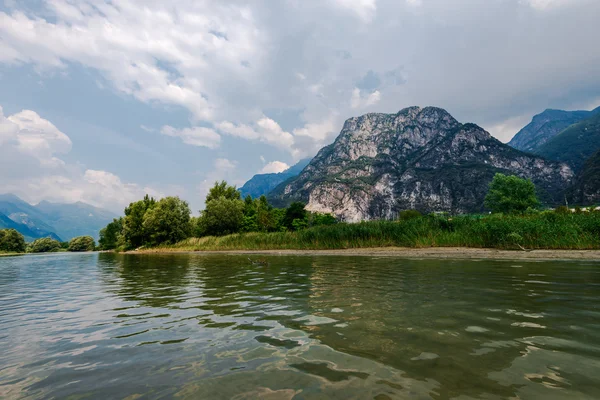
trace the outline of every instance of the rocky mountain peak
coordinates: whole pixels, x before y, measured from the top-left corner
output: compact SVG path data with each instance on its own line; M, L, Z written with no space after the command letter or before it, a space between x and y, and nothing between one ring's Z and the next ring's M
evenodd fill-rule
M348 119L334 143L322 149L297 178L279 185L269 196L274 203L281 205L294 201L305 201L309 210L332 213L347 221L392 217L396 212L407 209L416 209L423 212L439 211L462 212L482 211L484 198L491 180L496 172L508 173L532 179L548 203L556 202L563 190L573 180L573 171L566 165L530 155L514 149L500 142L476 124L461 124L443 109L432 107L408 107L395 114L370 114Z

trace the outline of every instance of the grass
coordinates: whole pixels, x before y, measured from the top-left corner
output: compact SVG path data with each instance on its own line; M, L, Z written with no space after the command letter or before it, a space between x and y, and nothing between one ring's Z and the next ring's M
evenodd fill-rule
M521 246L528 249L600 249L600 212L573 214L563 214L552 212L543 212L538 214L518 216L513 215L467 216L450 217L428 216L417 217L399 221L375 221L352 224L341 223L336 225L315 227L296 232L256 233L247 233L216 237L191 238L174 245L157 246L157 250L204 251L233 250L318 250L381 247L410 247L415 248L438 247L457 247L517 249Z

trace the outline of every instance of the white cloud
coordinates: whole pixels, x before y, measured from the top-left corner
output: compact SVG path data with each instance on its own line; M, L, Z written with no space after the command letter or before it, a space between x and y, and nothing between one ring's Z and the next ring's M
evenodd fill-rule
M57 156L70 152L72 145L70 138L53 124L33 111L27 110L5 117L0 106L0 167L2 182L0 189L3 193L13 193L32 203L37 203L42 200L71 203L79 201L120 212L126 204L140 198L146 193L157 195L162 194L150 187L142 187L136 184L122 182L118 176L106 171L86 169L78 164L67 164Z
M376 11L376 0L332 0L336 5L349 10L355 13L359 17L363 20L367 22L371 21Z
M284 171L290 168L291 167L287 164L283 162L279 161L274 161L267 164L261 169L259 173L265 174L266 173L279 173Z
M223 133L242 138L250 140L259 139L260 135L251 127L243 124L237 125L227 121L224 121L216 124L216 128Z
M378 89L366 95L362 95L360 88L353 88L352 94L350 102L352 109L360 109L369 107L377 104L381 99L381 93Z
M290 149L293 145L294 141L294 137L288 132L284 131L276 121L267 117L264 117L257 121L257 125L261 134L261 138L266 142L274 145L279 147L286 148Z
M235 185L239 187L245 183L241 180L236 178L237 166L238 162L224 158L217 158L213 164L213 169L205 173L202 182L197 187L197 195L201 200L203 205L206 197L210 189L215 183L224 180L231 185Z
M163 126L160 132L164 135L174 137L180 138L184 143L200 147L207 147L211 149L214 149L219 147L221 139L220 135L212 129L204 127L197 127L181 129L177 129L170 126Z

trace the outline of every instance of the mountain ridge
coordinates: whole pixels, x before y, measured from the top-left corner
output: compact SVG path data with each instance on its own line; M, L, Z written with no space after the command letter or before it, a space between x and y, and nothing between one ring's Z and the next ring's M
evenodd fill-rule
M321 150L298 177L277 187L269 196L269 200L280 206L295 201L305 201L309 210L332 213L344 220L351 221L379 218L390 218L399 211L405 209L416 209L420 211L478 212L483 210L483 199L487 191L487 185L496 172L510 173L532 179L540 191L541 197L548 203L558 202L563 188L571 182L574 174L570 167L522 152L498 141L477 125L469 123L461 124L445 110L435 107L408 107L395 114L372 113L348 119L334 142Z
M77 236L89 235L97 239L99 230L117 216L111 212L82 202L70 203L52 203L44 200L35 205L31 205L13 194L8 194L0 194L0 229L7 228L14 228L23 234L29 241L39 238L49 236L57 240L68 240Z
M249 195L253 198L257 198L262 195L266 195L272 191L276 186L289 179L298 175L305 167L310 162L311 158L306 158L299 161L288 169L279 173L256 174L239 189L243 198Z

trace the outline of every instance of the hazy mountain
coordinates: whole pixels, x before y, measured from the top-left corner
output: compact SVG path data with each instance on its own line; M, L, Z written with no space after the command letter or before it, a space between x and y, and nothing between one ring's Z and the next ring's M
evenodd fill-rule
M15 224L15 226L6 226L10 224L5 220L0 223L0 228L15 228L29 239L33 239L50 236L58 240L63 238L57 234L55 228L48 224L46 215L38 209L14 195L10 194L2 194L0 197L0 212Z
M277 186L288 179L297 176L308 164L312 159L308 158L300 161L288 169L280 173L256 174L240 188L240 190L243 198L249 195L254 198L256 198L267 194Z
M78 236L89 235L97 239L99 231L115 218L117 217L114 213L80 202L69 204L51 203L46 201L42 201L35 207L46 215L46 220L50 225L54 227L59 236L66 238L70 238Z
M581 170L586 160L600 149L600 113L597 113L592 116L568 127L536 150L536 153L549 159L565 162L577 171Z
M514 136L508 144L517 149L533 153L537 153L538 149L547 142L568 127L594 115L600 113L600 107L592 111L569 111L548 109L541 113L533 117L532 121Z
M58 240L69 240L76 236L89 235L97 239L99 230L108 224L116 215L108 211L83 203L65 204L42 202L35 206L31 205L13 194L2 194L0 198L0 228L15 228L30 240L50 236Z
M314 211L329 212L347 221L390 217L400 210L415 209L422 211L476 212L482 210L489 183L496 171L531 178L547 203L557 203L561 201L564 188L570 184L574 175L572 169L565 164L550 161L522 152L500 142L477 125L459 123L443 109L411 107L394 114L369 114L347 120L334 143L323 148L298 177L279 185L268 197L277 205L282 206L296 200L307 202L307 208Z

